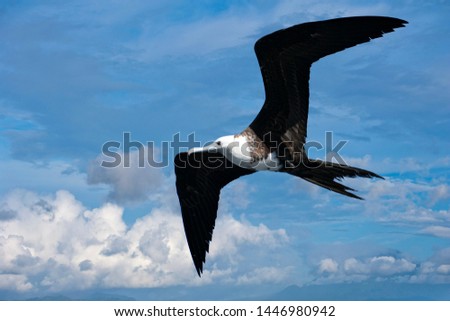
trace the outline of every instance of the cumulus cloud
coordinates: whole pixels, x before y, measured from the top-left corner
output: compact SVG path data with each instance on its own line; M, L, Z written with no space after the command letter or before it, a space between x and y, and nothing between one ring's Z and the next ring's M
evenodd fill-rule
M443 274L450 274L450 264L444 264L440 265L437 269L437 272Z
M320 261L319 266L319 273L336 273L338 270L339 264L334 260L330 258L328 258Z
M148 161L148 155L158 151L147 148L142 148L138 150L133 150L127 153L117 151L117 157L120 157L120 161L116 166L112 166L113 161L104 155L100 155L90 163L87 173L87 182L90 184L106 184L111 190L108 196L109 200L121 204L139 201L143 201L147 199L156 192L160 191L163 186L164 176L160 169L149 165Z
M4 289L20 291L26 291L32 289L32 284L27 281L27 277L23 275L9 274L0 274L0 289Z
M376 256L378 257L373 257L363 260L359 260L354 258L350 258L345 260L343 265L345 273L350 274L364 274L374 276L388 276L396 274L408 273L413 272L417 265L403 258L397 258L390 256Z
M237 220L227 213L219 213L219 215L214 232L209 254L206 261L211 261L211 273L248 275L244 280L239 278L238 283L249 283L250 279L260 284L264 280L272 279L272 282L287 278L291 275L284 269L288 266L283 265L280 261L274 260L278 255L278 251L283 251L289 243L289 239L284 229L271 230L264 224L253 225L244 218ZM266 276L262 279L258 280L250 275L254 275L262 266L277 272ZM206 279L209 279L208 273L206 273ZM268 258L271 263L267 266ZM231 275L228 278L232 279Z
M123 208L112 203L106 203L97 208L88 209L67 191L59 191L53 195L40 195L26 190L17 190L4 197L2 207L13 214L9 219L0 221L0 288L20 291L35 290L45 290L56 291L67 289L82 289L96 287L150 287L197 284L219 281L224 278L236 280L235 272L242 270L252 274L250 269L242 267L237 263L252 259L243 257L239 258L239 253L249 245L252 251L259 253L256 257L272 256L277 247L288 240L284 230L271 230L263 225L256 226L246 221L236 220L228 214L218 220L213 243L204 278L200 279L196 276L185 238L181 217L169 204L163 204L137 220L132 226L127 226L122 219ZM276 272L277 268L273 268L272 273L266 276L267 281L280 279ZM247 283L256 282L256 279L247 279Z
M318 276L316 283L329 282L347 282L362 281L375 278L383 280L400 277L404 277L408 278L416 274L418 265L404 258L399 258L387 255L381 255L362 258L349 257L345 258L326 258L319 261L316 272Z
M247 221L243 220L239 221L235 219L230 215L225 215L218 219L214 235L214 241L211 245L211 257L224 251L232 255L236 255L240 249L240 245L244 244L253 245L258 245L264 243L268 247L274 248L286 243L288 241L288 237L284 229L275 230L271 230L265 224L253 225Z
M444 263L438 261L440 260L434 261L432 260L421 263L416 274L412 276L409 281L412 283L450 283L450 266L448 257Z

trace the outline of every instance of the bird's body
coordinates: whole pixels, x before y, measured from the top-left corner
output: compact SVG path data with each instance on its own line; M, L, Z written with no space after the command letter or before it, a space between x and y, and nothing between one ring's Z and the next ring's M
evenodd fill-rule
M266 170L277 171L281 169L282 165L275 151L271 151L264 142L260 140L255 136L248 135L244 133L235 135L231 135L218 138L215 142L207 147L208 150L212 151L216 151L224 156L233 164L246 169L258 171L264 171ZM187 153L203 152L205 148L193 148Z
M381 36L399 27L403 27L407 22L399 19L387 17L348 17L301 24L277 31L263 37L256 42L255 49L263 78L266 96L263 107L252 123L239 134L220 137L207 147L195 148L175 156L176 183L188 245L198 274L201 275L211 239L217 213L220 189L236 178L259 171L284 172L301 178L315 184L346 196L361 199L352 193L354 190L338 182L342 177L382 177L372 172L342 164L309 159L304 148L307 132L307 121L309 105L309 77L311 64L323 57Z

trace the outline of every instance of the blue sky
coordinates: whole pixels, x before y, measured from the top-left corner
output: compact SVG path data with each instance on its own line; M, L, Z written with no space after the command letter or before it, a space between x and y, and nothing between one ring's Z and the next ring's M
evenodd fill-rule
M450 84L449 3L445 1L256 1L198 2L176 1L98 1L3 1L0 7L0 211L0 291L32 297L38 294L116 289L167 288L167 299L182 286L185 292L246 288L248 293L274 293L294 283L297 287L320 286L326 299L328 290L350 285L385 284L386 294L394 288L414 285L415 291L450 284L450 141ZM377 40L323 59L312 66L308 140L325 144L325 132L332 132L334 143L348 141L340 153L348 164L365 168L385 176L385 180L350 180L346 183L357 189L365 202L346 198L286 175L262 173L237 180L223 190L218 218L203 277L197 278L186 244L174 185L173 150L163 148L177 134L185 141L191 133L203 143L220 136L239 132L251 122L263 103L264 91L252 44L262 35L297 23L352 15L389 15L409 21L408 26ZM124 133L130 133L132 141L154 144L142 150L160 160L168 161L168 166L138 168L138 150L130 149L131 167L101 168L103 144L112 140L123 144ZM325 149L311 151L311 157L326 158ZM358 299L350 294L343 298Z

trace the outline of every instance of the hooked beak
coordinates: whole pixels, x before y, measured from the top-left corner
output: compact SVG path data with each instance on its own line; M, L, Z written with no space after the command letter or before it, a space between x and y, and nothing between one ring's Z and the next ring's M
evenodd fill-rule
M188 150L188 155L190 155L194 153L203 152L205 151L205 147L193 147L195 148L190 148L192 149Z
M210 144L203 147L195 147L188 150L188 155L190 155L194 153L205 152L217 152L218 150L217 146L213 143Z

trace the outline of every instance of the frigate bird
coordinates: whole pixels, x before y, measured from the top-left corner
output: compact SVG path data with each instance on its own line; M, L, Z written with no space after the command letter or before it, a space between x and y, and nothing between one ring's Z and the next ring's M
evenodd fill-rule
M367 170L331 162L309 159L305 150L305 141L307 134L307 123L309 104L309 88L310 68L313 63L321 58L382 36L400 27L404 27L407 22L398 18L374 16L360 16L333 19L300 24L268 34L256 41L254 48L262 75L265 92L265 101L259 113L250 125L239 134L220 137L206 147L197 147L176 155L175 160L176 185L186 237L191 254L197 273L201 276L216 220L220 191L225 185L242 176L265 170L290 174L340 194L359 199L352 188L345 186L339 181L345 177L383 178Z

